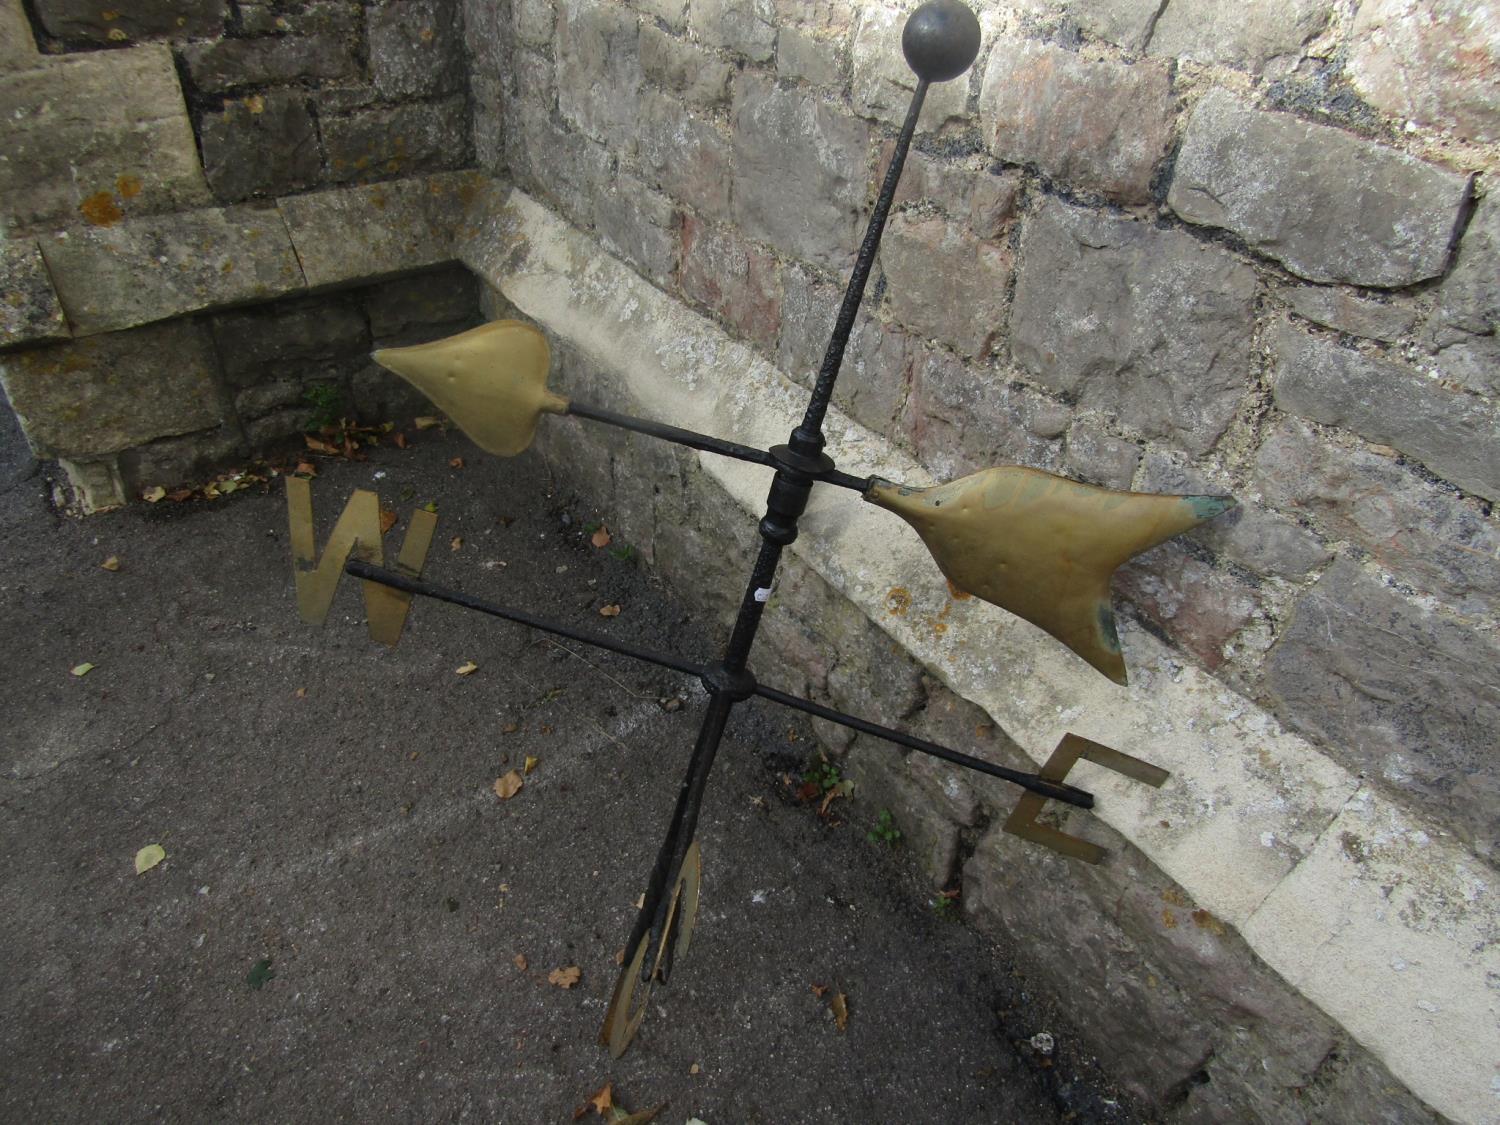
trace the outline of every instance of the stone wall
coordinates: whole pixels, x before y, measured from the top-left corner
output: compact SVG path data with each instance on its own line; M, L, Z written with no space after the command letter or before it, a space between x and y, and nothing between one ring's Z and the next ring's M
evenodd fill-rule
M268 452L308 423L308 389L330 387L344 412L381 418L413 401L368 361L369 348L474 323L478 297L471 277L453 266L453 235L475 184L472 163L466 77L458 10L442 0L283 3L165 0L109 8L67 0L2 0L0 70L0 256L0 378L36 452L60 459L85 511L120 504L147 485L182 483L214 467ZM415 282L383 280L436 269Z
M970 76L933 90L841 381L834 441L842 465L900 465L904 480L947 479L995 462L1023 462L1114 487L1234 493L1238 512L1131 565L1115 586L1128 626L1129 691L1101 687L1038 637L872 555L931 567L886 525L815 508L797 551L768 620L763 665L789 660L786 684L846 707L945 731L958 745L1033 763L1072 728L1174 770L1159 796L1089 773L1102 818L1067 821L1116 849L1103 871L1079 871L997 831L1009 796L827 732L870 808L892 807L938 885L958 885L970 917L1034 950L1026 968L1082 998L1082 1041L1121 1064L1138 1091L1187 1118L1418 1120L1422 1099L1459 1120L1494 1118L1492 1043L1497 1020L1493 881L1500 788L1500 606L1499 429L1500 210L1487 192L1500 152L1500 13L1492 2L1221 3L1216 0L1014 0L981 5L986 44ZM808 386L912 82L898 54L903 10L822 0L514 0L467 0L478 165L525 190L493 203L464 259L560 347L559 375L578 396L682 420L741 440L774 439L780 377ZM713 613L732 607L748 525L765 483L707 457L665 458L642 441L563 425L545 435L629 539ZM850 657L890 650L892 668Z

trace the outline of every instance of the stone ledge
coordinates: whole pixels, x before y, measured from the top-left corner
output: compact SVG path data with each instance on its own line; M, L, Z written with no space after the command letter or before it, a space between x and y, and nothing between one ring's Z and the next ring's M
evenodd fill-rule
M1492 1111L1490 1044L1497 1006L1486 976L1500 971L1500 958L1475 937L1495 928L1495 909L1477 891L1489 870L1468 851L1411 814L1381 806L1354 776L1250 702L1201 672L1177 667L1165 647L1135 628L1123 636L1134 679L1129 689L1106 683L1038 631L979 602L955 603L915 535L894 531L887 517L844 496L815 495L793 552L955 692L981 706L1039 763L1065 729L1095 737L1172 770L1173 778L1161 791L1146 790L1084 763L1077 780L1099 796L1098 816L1249 943L1250 949L1354 1036L1417 1094L1451 1117L1478 1120ZM485 199L462 248L465 262L558 340L609 372L643 412L738 441L764 445L782 440L801 413L804 393L764 360L655 289L527 196L497 189ZM1416 910L1381 906L1391 864L1359 862L1342 850L1350 816L1365 808L1401 826L1400 846L1428 857L1405 870L1400 894ZM921 484L927 474L884 440L831 411L828 427L831 449L846 469ZM766 484L765 470L701 455L701 468L748 513L759 514ZM886 596L895 585L909 590L913 609L899 618L886 612ZM949 628L939 635L924 622L946 610ZM1403 959L1397 988L1392 985L1386 954ZM1383 847L1390 835L1378 824L1369 830ZM871 541L886 545L880 557L867 550Z
M304 292L384 279L454 261L454 237L480 182L472 172L453 172L282 198L274 209L243 205L129 219L111 226L69 228L34 241L19 240L0 244L0 275L7 293L19 297L0 313L0 349L133 328L202 311L275 299ZM57 310L59 302L69 324L63 325Z

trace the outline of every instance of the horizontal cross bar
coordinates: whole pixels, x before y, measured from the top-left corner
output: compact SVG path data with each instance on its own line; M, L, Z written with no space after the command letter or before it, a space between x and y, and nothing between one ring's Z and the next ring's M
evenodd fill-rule
M780 463L772 452L663 423L622 414L571 400L566 408L569 414L705 451L772 468L780 467ZM815 480L862 492L869 490L871 478L859 478L832 468L808 474Z
M568 626L438 586L356 559L349 559L344 568L347 574L405 592L443 601L651 663L704 680L711 669L682 658ZM1073 786L997 765L882 725L820 705L756 683L753 694L772 702L821 718L1019 786L1038 795L1086 809L1094 807L1093 795Z

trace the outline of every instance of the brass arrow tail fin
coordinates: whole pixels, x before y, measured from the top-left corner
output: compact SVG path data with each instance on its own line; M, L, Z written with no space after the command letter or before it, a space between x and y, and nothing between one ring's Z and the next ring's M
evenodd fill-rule
M1114 622L1109 583L1114 570L1128 559L1227 510L1236 503L1231 497L1158 495L1108 490L1030 468L1007 466L988 469L937 487L912 489L877 480L863 498L898 515L918 532L945 576L959 588L1043 628L1107 677L1124 685L1127 675Z
M412 346L377 350L371 358L415 386L484 450L502 456L515 456L530 446L541 413L565 413L569 402L546 389L551 355L544 335L536 327L516 320L501 320L440 340Z

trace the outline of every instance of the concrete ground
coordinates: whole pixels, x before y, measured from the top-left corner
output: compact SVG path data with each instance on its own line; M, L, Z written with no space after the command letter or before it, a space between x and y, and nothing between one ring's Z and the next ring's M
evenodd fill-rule
M346 579L324 628L302 625L294 610L284 497L278 484L214 501L164 502L80 521L53 512L48 481L0 405L0 633L5 639L0 694L0 940L12 972L0 1016L0 1119L8 1121L566 1121L608 1082L616 1103L673 1122L1138 1120L1071 1046L1055 999L1031 995L1003 953L934 911L902 852L867 842L864 809L831 826L789 788L814 746L803 724L761 702L738 708L716 767L699 831L706 877L694 943L622 1060L595 1045L616 964L696 730L703 693L684 677L437 603L417 604L394 651L367 639L357 585ZM503 463L430 430L406 450L379 448L366 463L325 461L313 486L321 538L354 487L372 487L403 517L386 542L393 553L412 507L435 499L440 523L425 575L440 583L703 659L718 644L640 563L590 546L584 528L601 517L535 454ZM502 803L491 784L536 757L521 793ZM161 844L166 861L137 876L133 857L146 844ZM848 1030L838 1030L828 1001L847 995ZM573 988L548 983L552 970L578 966ZM1042 1031L1056 1035L1051 1055L1029 1045Z

